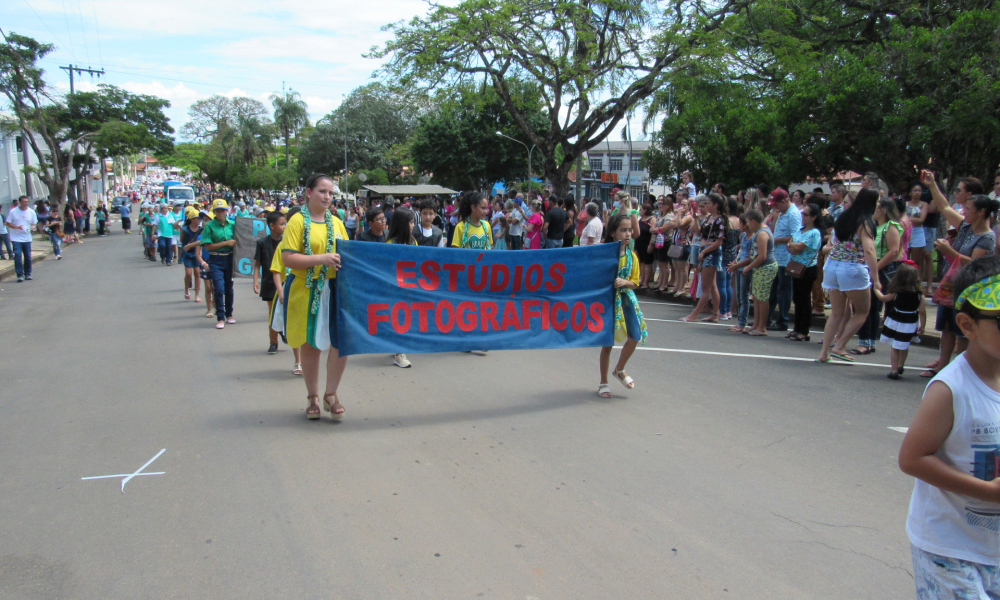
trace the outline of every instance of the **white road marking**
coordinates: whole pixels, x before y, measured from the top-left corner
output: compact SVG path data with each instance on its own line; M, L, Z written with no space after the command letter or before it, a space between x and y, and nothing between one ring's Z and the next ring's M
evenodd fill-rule
M899 432L904 434L908 432L908 427L888 427L888 429Z
M814 358L782 356L738 353L668 348L645 347L639 346L635 350L695 354L734 357L806 362L815 362ZM831 358L827 365L861 366L885 368L891 368L891 365L860 362L846 362Z
M677 323L691 324L730 327L737 324L736 318L729 321L711 322L704 322L700 321L688 322L677 319L661 319L651 318L644 315L644 320L651 321ZM817 335L823 335L825 331L810 330L810 335L816 334Z
M121 484L121 490L124 494L124 487L130 480L136 476L157 475L165 474L165 472L159 472L143 473L142 471L152 463L167 450L162 448L157 454L135 472L130 474L124 474L84 477L80 480L89 480L121 477L123 480Z

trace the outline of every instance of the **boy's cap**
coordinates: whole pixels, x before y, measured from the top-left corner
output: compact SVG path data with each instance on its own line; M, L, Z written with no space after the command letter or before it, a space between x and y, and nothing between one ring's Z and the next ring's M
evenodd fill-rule
M218 199L212 202L212 208L213 212L217 210L229 210L228 203L222 199Z

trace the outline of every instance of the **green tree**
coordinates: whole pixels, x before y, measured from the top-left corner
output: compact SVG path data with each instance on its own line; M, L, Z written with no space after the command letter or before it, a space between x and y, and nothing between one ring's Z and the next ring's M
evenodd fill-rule
M73 168L72 156L76 154L80 138L67 138L62 122L64 107L56 101L44 80L44 71L37 63L53 51L54 46L12 32L4 36L6 44L0 46L0 92L6 97L32 152L37 158L37 175L49 190L49 199L61 208L65 204L70 172Z
M388 59L384 72L405 85L417 83L429 86L484 80L491 85L530 145L538 146L545 174L559 193L568 191L568 175L579 156L606 138L625 117L660 88L671 68L695 50L715 43L713 33L750 0L677 0L671 3L610 0L542 0L530 3L511 0L465 0L452 7L433 4L427 16L389 26L395 38L370 52L372 57ZM543 99L549 127L538 133L517 97L512 82L523 82L537 88Z
M718 55L703 55L686 70L675 72L669 86L654 98L648 115L664 119L647 158L659 175L674 175L690 167L701 184L714 180L769 183L803 181L806 177L829 178L842 171L876 171L896 189L909 185L915 177L914 167L932 163L953 184L962 174L991 178L1000 150L1000 7L972 1L916 3L892 0L883 3L811 1L794 5L776 0L759 0L719 33L726 39ZM755 141L748 146L746 133Z
M382 168L389 174L390 180L394 180L401 174L402 165L392 148L405 143L416 125L416 120L424 101L419 97L375 82L353 90L338 108L318 121L314 129L302 145L299 158L300 170L304 175L313 172L341 172L344 168L344 154L345 142L347 147L348 167L351 171Z
M510 182L525 179L528 155L521 145L496 135L498 131L515 138L524 136L505 108L502 99L488 86L458 86L441 95L438 106L422 116L410 142L410 154L417 172L430 174L432 182L457 189L487 189L492 183L502 180ZM522 110L537 131L543 132L548 124L540 98L526 91L521 94ZM534 110L530 110L529 103L534 103Z
M283 95L274 94L270 97L274 110L274 122L284 140L285 148L286 169L290 169L289 140L298 130L309 124L307 104L301 98L299 93L290 90Z

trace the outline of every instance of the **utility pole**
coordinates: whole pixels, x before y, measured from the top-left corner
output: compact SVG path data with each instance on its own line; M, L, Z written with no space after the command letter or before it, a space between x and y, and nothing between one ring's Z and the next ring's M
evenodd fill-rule
M92 76L96 75L99 77L105 74L105 70L94 70L90 68L75 67L75 66L71 64L68 66L60 66L59 68L68 72L70 80L70 92L71 94L75 93L74 76L74 71L78 74L88 73Z

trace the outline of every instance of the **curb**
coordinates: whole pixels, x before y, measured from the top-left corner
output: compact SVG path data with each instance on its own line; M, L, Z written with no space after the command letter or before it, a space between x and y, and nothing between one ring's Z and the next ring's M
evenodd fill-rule
M49 258L54 255L54 248L49 244L47 247L37 251L33 248L36 242L49 242L47 237L41 240L34 236L32 241L33 247L31 260L33 265ZM13 260L10 260L10 264L0 267L0 281L6 281L9 274L12 276L15 274L15 266Z
M691 306L695 304L692 298L678 298L674 296L655 293L651 293L648 291L636 291L637 295L651 300L658 299L661 303L682 306ZM936 349L940 348L940 333L930 328L920 337L920 342L912 344L918 346ZM827 320L827 316L822 316L812 315L812 326L819 329L824 328ZM928 322L929 327L931 324L929 315ZM789 313L794 315L794 309Z

